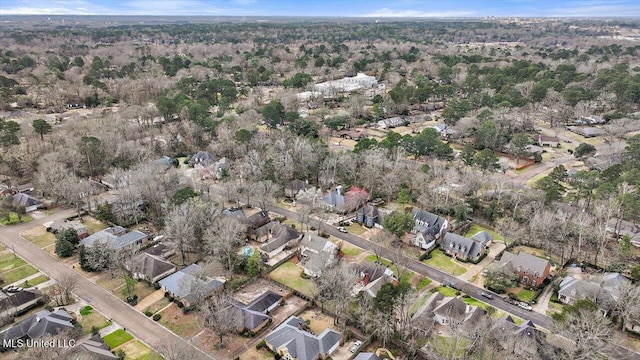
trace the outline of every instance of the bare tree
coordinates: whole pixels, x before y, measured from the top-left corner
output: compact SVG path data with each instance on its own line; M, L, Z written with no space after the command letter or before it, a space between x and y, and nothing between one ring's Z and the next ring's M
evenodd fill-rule
M227 271L232 274L235 266L240 261L237 255L238 248L244 241L246 234L246 226L234 219L227 217L218 217L213 222L209 228L205 231L204 238L205 245L204 248L204 253L224 265Z
M58 287L60 291L60 301L56 300L59 306L69 304L73 302L73 292L77 285L79 280L78 275L74 274L73 275L69 274L65 274L59 279L58 283Z
M241 322L239 318L241 312L234 311L232 301L226 296L221 294L214 297L209 301L204 303L200 306L200 315L203 327L212 330L217 336L219 340L218 347L225 347L224 338L232 334L240 329L239 325Z
M338 324L341 317L349 305L353 290L356 283L357 275L347 264L340 262L323 269L321 274L316 279L318 286L318 298L322 301L328 301L332 304L334 312L334 324ZM346 321L344 325L346 329Z

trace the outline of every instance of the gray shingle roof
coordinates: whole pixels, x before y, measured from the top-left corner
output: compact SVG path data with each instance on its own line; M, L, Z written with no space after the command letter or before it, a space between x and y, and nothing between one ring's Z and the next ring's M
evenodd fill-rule
M304 322L300 317L292 316L284 322L265 337L266 342L272 346L275 350L286 347L291 355L298 360L313 360L320 355L326 356L333 346L339 343L343 335L327 327L321 334L317 336L300 328L306 326Z
M446 233L442 241L441 248L446 251L452 251L460 257L466 257L474 259L480 256L484 248L477 242L473 240L460 235L449 232L450 233Z
M12 201L12 205L15 206L22 206L27 207L36 206L42 205L42 202L34 198L27 194L23 193L17 193L13 195Z
M75 229L78 235L82 235L87 233L87 227L77 221L57 220L53 222L48 226L54 231L62 231L66 229Z
M192 264L187 267L159 281L160 285L168 291L181 298L185 299L190 302L197 299L198 296L203 295L207 295L211 293L216 289L223 285L221 281L214 279L203 280L203 279L196 277L201 271L201 268L196 264Z
M21 291L2 298L0 300L0 312L3 312L12 308L19 307L43 296L39 291L26 289L26 290Z
M134 257L131 262L130 271L134 273L144 274L150 280L173 269L175 271L175 265L162 259L162 258L143 252Z
M283 296L272 291L268 290L258 297L259 298L254 299L251 303L247 305L247 308L254 311L262 312L266 312L269 308L275 304L280 302L282 300Z
M519 269L527 273L532 274L536 276L541 276L544 274L546 266L550 265L548 261L544 259L535 256L524 252L521 252L517 255L507 251L506 250L500 260L500 264L508 265L512 271L516 271Z
M42 310L16 324L2 333L2 338L6 340L17 339L27 337L30 339L38 339L47 336L55 336L63 331L73 329L73 326L71 322L72 318L70 315L63 310L57 310L52 313L46 310Z
M296 230L288 226L277 223L270 227L271 235L271 240L267 243L261 246L260 249L266 252L270 252L282 246L299 237L299 235ZM263 228L264 226L258 229L258 230ZM264 225L266 226L270 224Z
M492 235L485 231L480 231L471 237L471 239L476 241L485 246L494 239L493 235Z
M122 233L125 229L118 226L114 226L95 233L82 240L81 243L89 248L97 241L108 244L115 249L118 250L136 242L147 238L147 235L141 232L136 230L126 233Z
M218 161L217 157L205 151L199 151L198 153L194 154L188 162L190 166L200 165L205 167L213 164L217 162Z

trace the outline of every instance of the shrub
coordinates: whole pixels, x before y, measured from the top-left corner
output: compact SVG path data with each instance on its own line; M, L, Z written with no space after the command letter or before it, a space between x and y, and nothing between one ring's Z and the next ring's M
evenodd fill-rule
M161 285L160 284L156 282L156 283L153 284L153 286L155 290L159 290L161 287Z
M94 326L92 326L91 329L91 334L94 335L99 335L99 333L100 329L98 327Z
M183 308L184 306L184 305L181 301L177 301L175 302L176 304L179 308Z
M86 306L79 311L80 315L87 315L91 313L93 309L91 306Z
M165 291L164 296L165 297L170 297L170 293L167 291Z
M157 314L153 315L153 320L155 321L159 321L161 319L161 315L160 314Z
M151 311L147 310L143 312L145 313L144 314L148 317L152 316L153 314Z
M263 338L263 340L259 342L256 346L256 349L259 350L263 348L267 348L266 342Z

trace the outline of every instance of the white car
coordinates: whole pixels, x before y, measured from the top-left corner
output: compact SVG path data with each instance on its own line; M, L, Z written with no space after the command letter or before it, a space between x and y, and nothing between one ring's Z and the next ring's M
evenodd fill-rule
M348 230L346 228L342 227L339 227L337 228L339 232L344 233L348 233Z
M523 302L519 302L521 303L517 303L519 304L517 305L523 309L530 311L534 310L533 309L529 304Z
M349 351L352 353L355 353L360 346L362 345L362 341L358 340L357 341L356 340L352 346Z

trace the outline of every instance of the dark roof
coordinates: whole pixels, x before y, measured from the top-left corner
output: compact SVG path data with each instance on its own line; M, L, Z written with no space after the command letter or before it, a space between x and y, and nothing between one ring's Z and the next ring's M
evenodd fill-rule
M260 247L261 251L270 252L282 246L299 237L299 235L296 230L288 226L277 223L270 227L272 237L270 241Z
M118 357L111 353L109 347L99 335L95 335L90 338L84 341L74 348L72 352L72 359L74 355L84 355L88 356L88 358L96 360L105 360L118 359Z
M213 164L217 162L218 158L215 156L205 151L199 151L199 152L193 155L188 162L190 166L200 165L205 166L205 167Z
M324 195L322 199L327 205L334 206L338 209L340 209L344 206L345 202L346 201L345 196L341 195L337 190L333 190L328 193L329 194Z
M34 198L27 194L23 193L17 193L13 195L12 201L12 205L15 206L25 206L23 207L39 206L43 204L42 202Z
M366 204L361 208L357 210L357 213L363 214L367 216L372 218L376 218L379 216L379 212L377 208L375 206L368 204Z
M58 334L65 330L69 330L73 328L71 321L72 317L63 310L57 310L52 313L46 310L43 310L23 320L2 333L4 340L20 339L26 337L30 339L38 339L47 336L53 336Z
M146 240L147 235L139 231L135 230L124 234L123 231L127 231L123 228L118 226L114 226L95 233L82 240L81 243L86 246L91 247L97 241L108 244L117 250L141 240Z
M158 256L162 256L166 253L171 252L173 249L164 244L160 243L155 245L154 245L144 250L145 253L152 255Z
M220 281L215 279L202 279L197 276L201 268L196 264L192 264L187 267L159 281L159 282L163 288L179 297L185 299L190 302L197 299L199 295L203 294L207 295L224 284ZM201 294L193 293L195 284Z
M445 235L442 241L441 248L446 251L451 251L459 256L463 257L476 258L480 256L483 249L482 245L477 242L473 240L460 235L449 232L445 234Z
M476 241L485 246L490 242L493 240L493 235L492 235L485 231L480 231L471 237L471 239Z
M249 216L245 218L244 222L251 226L256 226L260 224L264 224L269 221L269 217L267 212L265 211L260 211L256 213Z
M435 214L426 211L421 209L413 208L412 213L415 225L414 226L414 231L422 233L424 237L430 239L434 239L439 234L447 220Z
M31 290L28 289L15 293L1 299L0 300L0 313L15 307L19 307L34 300L41 298L43 296L42 293L36 290Z
M175 265L162 259L162 258L143 252L134 257L131 262L130 271L134 273L138 273L143 274L150 279L153 279L171 270L175 270Z
M287 184L285 188L288 191L292 192L296 195L300 190L304 189L307 189L311 187L307 182L302 180L296 179Z
M334 330L327 328L321 334L317 336L307 331L300 329L307 325L300 317L292 316L284 322L265 337L266 342L273 346L274 349L287 348L291 356L298 360L314 360L320 355L327 355L330 349L341 341L342 335Z
M269 308L275 304L280 302L283 297L281 295L269 290L261 295L255 299L246 307L247 309L259 312L266 312Z

